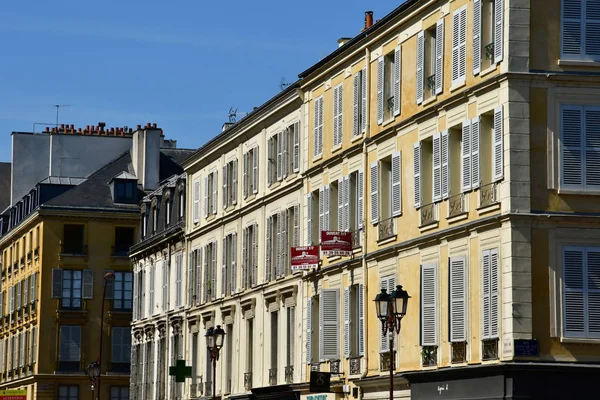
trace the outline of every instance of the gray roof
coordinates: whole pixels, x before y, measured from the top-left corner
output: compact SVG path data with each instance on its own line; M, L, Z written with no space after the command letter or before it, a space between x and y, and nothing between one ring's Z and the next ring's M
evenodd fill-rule
M9 206L10 206L11 184L11 162L2 162L0 165L0 212Z
M112 178L111 181L115 179L122 179L129 180L134 179L132 180L137 180L137 177L133 174L123 171Z
M47 184L66 185L78 185L86 180L86 178L67 177L51 176L46 178L39 183L43 184Z

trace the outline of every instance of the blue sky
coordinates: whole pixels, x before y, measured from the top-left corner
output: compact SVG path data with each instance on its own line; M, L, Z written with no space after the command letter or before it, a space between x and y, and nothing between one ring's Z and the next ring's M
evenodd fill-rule
M296 75L336 49L338 37L355 36L364 25L364 10L373 10L375 19L381 18L400 4L400 0L375 5L365 0L305 0L301 2L265 0L260 1L124 0L85 1L77 0L33 0L4 2L0 16L0 52L3 56L0 65L0 161L10 161L11 131L31 131L35 122L55 122L55 104L71 105L60 109L60 122L82 127L104 121L109 126L135 125L155 122L164 129L168 138L177 139L179 147L196 148L219 132L231 106L244 113L261 104L277 93L282 77L288 82L296 81Z

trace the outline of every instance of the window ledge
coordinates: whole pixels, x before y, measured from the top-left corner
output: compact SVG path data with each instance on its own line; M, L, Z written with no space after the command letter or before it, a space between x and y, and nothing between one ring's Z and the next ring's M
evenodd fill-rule
M558 61L558 65L571 66L600 66L600 61L584 60L569 60L559 59Z
M360 141L362 139L363 139L365 132L360 131L362 132L361 133L357 135L352 137L351 142L352 143L354 143Z
M312 161L315 162L319 161L323 158L323 154L322 153L316 156L314 156Z
M466 86L466 79L461 82L453 84L450 88L450 92L456 91L457 90L465 86Z
M437 102L437 95L432 95L421 103L421 106L425 107L426 106L435 102L436 100Z
M331 153L334 153L340 150L341 150L342 146L342 144L337 144L339 145L335 146L331 149Z
M479 73L479 77L483 77L497 70L497 65L498 64L494 63L492 65Z
M439 227L439 221L437 221L435 222L424 226L420 226L419 229L421 233L435 229Z
M468 211L465 211L461 213L453 216L451 217L447 217L447 222L449 223L453 223L468 219Z
M270 183L269 188L271 190L273 190L277 188L282 185L281 181L277 180L274 181Z
M586 189L582 188L578 189L574 188L559 188L558 190L558 194L582 195L600 195L600 190L592 189Z
M377 244L380 246L385 245L391 243L395 241L397 237L397 235L393 235L385 239L381 240L377 240Z
M390 125L389 124L394 122L395 121L395 117L393 116L388 119L384 121L383 121L381 125L385 127L386 125Z
M500 202L499 202L489 206L477 208L477 211L479 215L499 210L501 205Z
M560 340L561 343L569 343L588 344L600 344L600 338L569 338L561 337Z

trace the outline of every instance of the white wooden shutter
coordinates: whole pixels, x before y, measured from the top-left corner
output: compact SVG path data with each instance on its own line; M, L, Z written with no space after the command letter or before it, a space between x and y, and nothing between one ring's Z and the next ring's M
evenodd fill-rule
M499 332L499 306L498 302L499 280L499 265L498 248L490 250L490 334L492 338L498 338Z
M494 109L493 134L493 181L500 181L503 177L503 110L502 105Z
M466 342L466 256L451 257L449 261L450 267L450 338L452 342Z
M37 299L37 273L35 273L31 275L30 280L30 301L33 305ZM0 315L2 315L1 312Z
M353 80L353 136L358 136L361 132L360 120L361 100L361 77L359 72L354 75Z
M376 160L376 162L370 164L370 172L371 210L371 224L377 224L379 220L379 196L378 192L379 184L379 164Z
M248 259L248 243L249 227L243 228L242 245L242 289L246 289L249 287L248 282L248 264L249 266Z
M317 236L318 236L317 243L321 242L320 241L320 237L321 233L324 229L325 223L325 189L323 188L319 188L319 226Z
M312 193L309 193L306 198L307 206L307 217L306 215L307 221L307 236L306 243L307 245L311 245L313 241L312 234L313 231L312 226Z
M203 300L204 302L208 301L209 297L209 293L213 292L211 277L212 259L211 244L206 244L204 251L204 270L203 274L204 278L204 283ZM166 306L166 293L167 289L163 286L163 300ZM163 285L165 285L167 281L167 274L165 271L163 279L165 283ZM166 270L166 265L164 266L165 270Z
M223 168L223 175L222 180L223 178L223 185L222 183L223 189L223 208L226 209L228 204L228 195L227 197L228 189L228 172L227 163Z
M425 264L421 266L421 332L422 346L436 346L438 342L437 333L437 271L436 264Z
M338 360L339 358L339 302L339 289L322 289L319 302L320 308L319 312L320 322L320 360Z
M21 292L22 285L22 283L20 280L16 285L16 304L15 308L17 311L20 310L22 304L21 299L22 290Z
M337 141L338 145L341 145L343 140L343 90L344 88L343 83L339 85L337 102L338 104L337 109L338 107L338 112L337 116L338 122L338 137Z
M292 169L294 173L299 172L300 144L300 123L298 122L297 121L294 125L293 141L294 145L293 154Z
M252 285L256 285L257 281L258 273L258 243L259 245L258 236L258 224L254 222L252 230L252 261L251 265L252 277Z
M466 6L463 6L453 14L453 25L452 48L452 86L464 83L466 76L466 17L467 19L466 10Z
M231 279L231 294L234 294L236 292L237 282L236 268L237 248L237 234L234 232L231 236L231 263L230 261L231 269L230 273Z
M471 125L469 120L465 120L462 125L462 150L461 148L462 156L462 188L463 192L467 191L471 189Z
M357 175L357 201L358 229L363 229L363 221L365 220L364 209L364 174L363 170L358 170Z
M265 270L265 279L268 283L272 278L272 265L271 267L272 259L272 246L273 248L272 239L272 233L273 217L270 215L267 219L266 229L266 233Z
M504 11L503 0L495 0L494 21L494 63L498 63L502 61L503 57L503 13ZM596 29L595 31L599 38L600 35ZM594 11L594 15L599 19L597 15ZM595 7L599 6L596 2ZM588 4L592 2L589 0Z
M237 202L237 191L238 187L237 183L238 169L238 162L237 158L233 160L232 165L232 178L231 199L231 204L235 205Z
M436 45L435 54L436 58L435 65L435 90L436 94L442 93L443 89L443 80L444 58L444 18L438 20L436 26Z
M216 290L217 282L217 242L213 241L211 245L212 255L211 274L211 299L215 300L217 293L217 288Z
M490 251L485 249L482 253L482 306L482 339L487 339L491 338L490 322L491 320L491 300L490 277Z
M585 28L583 11L584 5L581 0L562 0L562 26L561 49L561 57L569 57L577 59L582 55L583 43L583 39L585 36Z
M333 95L333 143L334 147L335 147L341 144L342 131L342 91L343 85L341 84L335 87L334 86Z
M199 215L200 209L199 211L200 203L200 181L201 180L197 179L194 181L193 188L193 222L196 223L199 221ZM185 205L181 204L182 208Z
M196 305L200 305L201 294L202 286L202 277L203 255L203 248L199 248L195 250L196 256L196 265L195 286L196 284L195 293L195 301Z
M325 194L324 209L324 223L323 230L330 230L330 219L331 207L330 196L331 192L330 185L326 185L324 193Z
M344 211L343 213L344 217L344 221L343 230L350 231L350 176L346 176L344 179L344 194L343 198L344 204Z
M242 185L243 197L245 200L248 196L248 180L249 158L249 152L245 152L243 156L243 180ZM270 166L270 163L267 164ZM270 150L269 153L270 155Z
M62 298L63 278L63 271L62 269L54 268L56 269L52 269L52 293L51 297L54 298ZM12 313L15 309L9 309Z
M322 149L323 115L322 117L323 109L323 97L321 96L314 101L314 157L318 156L322 153Z
M221 290L221 294L223 298L226 294L227 290L227 250L228 252L227 245L227 237L226 237L224 238L223 239L222 260L222 269Z
M421 104L423 102L424 94L424 46L425 48L424 32L420 31L417 36L417 50L416 83L416 100L417 104Z
M277 180L281 180L282 178L283 146L282 137L282 133L280 132L275 135L276 145L277 147L276 152L277 150L276 166L276 172Z
M432 185L433 201L435 202L441 200L441 137L440 132L433 135L433 155L432 159L433 163L433 174Z
M285 178L289 175L289 142L290 129L286 128L281 134L282 142L282 177Z
M350 355L351 342L350 325L350 287L346 287L344 290L344 355L347 359Z
M385 289L390 295L395 286L395 277L393 276L382 277L380 283L380 289ZM388 331L385 335L382 332L380 335L380 353L384 353L390 351L389 340L392 333Z
M312 328L313 330L312 323L312 298L309 297L307 300L306 327L307 327L306 332L307 337L306 340L306 361L309 365L312 361Z
M401 105L401 53L401 46L399 45L395 48L394 57L394 69L393 74L394 84L393 88L394 92L393 94L394 98L394 104L393 108L394 116L400 115Z
M259 180L259 176L258 172L259 168L259 148L255 146L252 150L253 171L252 180L252 190L253 194L257 194L258 192Z
M285 276L287 274L288 266L287 257L289 249L288 231L289 223L289 219L288 217L289 213L289 209L281 212L281 244L280 248L281 260L280 262L281 276Z
M205 219L207 217L209 212L210 212L209 207L209 192L208 177L207 175L204 179L204 215Z
M471 120L471 126L470 130L471 136L471 178L472 188L475 189L480 186L480 159L479 155L480 132L480 117L478 116Z
M344 219L344 193L345 189L344 182L344 178L339 178L338 181L337 202L338 214L338 225L337 229L342 232L345 228Z
M359 283L358 288L358 296L357 300L358 316L358 350L359 356L363 356L365 353L364 325L364 285Z
M362 96L361 103L361 131L364 132L366 131L366 128L368 116L367 109L367 95L368 97L367 88L367 78L366 67L361 72L361 98Z
M582 138L583 134L583 106L561 105L561 159L562 163L561 174L561 184L567 187L571 186L580 187L583 183L583 153L582 148L584 147Z
M421 207L421 152L420 142L416 142L413 146L413 151L414 157L413 155L414 178L414 205L416 209Z
M295 204L293 208L293 215L294 213L293 220L293 237L292 246L296 247L299 246L300 242L300 218L299 211L300 207L299 204Z
M377 77L377 122L380 126L383 122L384 114L384 84L385 80L384 73L384 57L382 56L378 58L377 65L378 76Z
M450 181L449 160L449 134L447 130L446 130L441 133L441 184L442 198L446 200L449 196Z
M400 216L402 212L401 189L401 152L393 152L391 160L391 175L392 181L391 190L392 216Z
M24 281L23 282L23 296L22 303L25 308L29 303L29 299L28 295L29 289L29 277L26 277Z
M212 191L213 189L212 198L212 213L215 214L217 213L218 195L218 171L215 170L212 174Z
M467 58L466 43L467 17L467 8L465 4L459 11L460 15L459 46L459 61L460 59L459 68L459 79L460 83L464 83L466 79L466 62Z
M472 58L473 64L473 75L477 75L481 72L481 68L482 54L481 49L482 41L481 37L482 13L482 0L473 0L473 28L472 32L473 40L472 52L473 52Z

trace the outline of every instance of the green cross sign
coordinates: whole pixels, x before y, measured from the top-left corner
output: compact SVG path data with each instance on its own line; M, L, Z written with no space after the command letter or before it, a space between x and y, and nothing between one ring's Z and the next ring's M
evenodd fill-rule
M185 365L185 360L176 360L176 366L169 367L169 376L175 376L175 381L178 383L185 382L185 377L192 377L192 368Z

